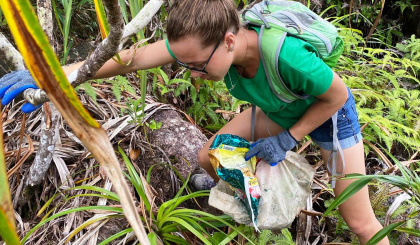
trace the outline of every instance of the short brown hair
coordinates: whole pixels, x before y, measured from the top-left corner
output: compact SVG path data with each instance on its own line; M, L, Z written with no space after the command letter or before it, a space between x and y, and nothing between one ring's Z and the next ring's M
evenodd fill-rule
M194 35L201 37L203 46L205 47L214 44L223 39L224 36L227 31L231 31L237 33L240 27L240 21L236 7L232 0L175 0L171 7L167 21L167 35L170 42L178 40L189 35Z

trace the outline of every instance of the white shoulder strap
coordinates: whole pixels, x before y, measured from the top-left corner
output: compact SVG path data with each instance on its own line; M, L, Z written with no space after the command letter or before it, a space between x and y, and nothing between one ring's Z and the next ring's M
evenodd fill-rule
M331 184L332 188L335 188L336 178L336 176L340 175L344 173L345 165L344 155L337 136L338 129L337 128L337 122L338 112L337 112L330 118L332 118L333 128L333 148L327 163L327 168L330 172L332 176L332 180ZM337 151L339 152L342 160L342 172L340 173L337 172ZM330 168L330 161L332 160L331 165L332 165Z

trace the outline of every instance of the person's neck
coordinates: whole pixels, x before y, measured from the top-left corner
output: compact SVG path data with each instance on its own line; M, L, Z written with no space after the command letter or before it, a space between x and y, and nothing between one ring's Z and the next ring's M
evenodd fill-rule
M260 57L258 47L258 36L256 32L252 30L248 30L244 28L241 28L237 36L239 40L240 47L237 48L237 52L236 58L233 63L236 68L241 74L241 76L247 78L251 78L255 76L257 72L259 65Z

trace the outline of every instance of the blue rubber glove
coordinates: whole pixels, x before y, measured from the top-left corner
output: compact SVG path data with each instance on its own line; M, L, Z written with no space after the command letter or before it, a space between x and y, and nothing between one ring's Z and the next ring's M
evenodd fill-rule
M27 88L39 89L35 81L32 77L28 70L18 70L5 75L0 79L0 96L2 104L5 105L9 103L19 95L23 93ZM24 113L28 113L33 111L40 107L41 105L36 106L29 103L25 103L21 109Z
M258 158L262 158L268 163L272 166L276 166L278 162L285 160L286 152L290 150L298 143L293 137L288 130L285 130L278 135L260 139L253 143L250 149L245 156L245 160L248 161L251 157L255 156Z

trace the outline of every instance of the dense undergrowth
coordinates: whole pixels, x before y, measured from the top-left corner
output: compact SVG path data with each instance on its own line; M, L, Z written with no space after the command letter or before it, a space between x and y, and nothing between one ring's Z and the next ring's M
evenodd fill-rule
M420 63L420 39L409 33L403 33L404 27L396 23L399 19L392 19L396 12L412 19L415 8L414 1L394 1L384 13L389 14L375 26L374 21L380 11L382 1L356 1L350 13L349 1L326 0L324 4L310 6L336 25L346 45L336 70L355 96L360 122L363 128L368 173L380 176L406 176L395 167L395 162L405 165L410 173L407 186L403 188L386 177L380 182L372 181L370 185L372 204L378 218L385 225L404 221L405 230L401 228L388 234L393 245L403 241L409 244L413 241L405 237L418 229L420 182L418 175L420 164L416 161L420 142L420 83L419 79ZM142 110L142 99L126 96L138 92L138 87L152 95L159 101L172 104L184 111L209 135L217 131L237 113L249 107L248 103L231 98L222 81L207 81L191 78L189 71L174 66L160 67L136 75L148 79L147 87L136 79L117 77L111 80L100 80L82 85L83 91L96 101L97 93L93 83L109 84L117 101L127 105L120 113L132 115L132 123L142 125L142 114L136 113ZM128 170L127 177L133 185L137 196L141 197L144 212L149 219L144 221L148 227L168 243L189 244L197 239L207 244L231 243L252 244L293 244L296 240L296 223L291 229L276 233L267 231L257 234L250 229L234 224L228 217L211 215L207 213L182 207L184 201L208 195L208 192L185 194L187 180L180 178L183 185L175 197L156 206L147 194L147 186L150 175L141 176L121 151ZM76 4L70 0L55 1L54 11L57 22L56 44L62 64L66 64L71 48L86 40L94 41L98 35L93 6L90 1L80 1ZM309 241L347 242L358 243L336 210L324 217L313 217L312 235ZM315 209L322 213L333 203L334 197L328 192L332 189L327 185L322 189L313 191ZM70 233L65 239L70 239L87 226L104 219L122 217L121 209L105 206L110 213L86 221ZM144 1L121 1L126 22L142 8ZM108 199L114 204L118 205L118 197L113 193L97 187L78 187L91 190L90 196ZM155 39L164 38L164 21L167 14L164 7L152 24L156 28ZM54 199L60 197L60 205L75 197L65 193L50 198L39 212L45 212L44 220L58 207L47 209ZM411 196L389 213L389 209L403 190ZM122 237L132 231L128 228L103 241L103 244ZM150 28L137 35L131 42L141 40L151 32ZM6 30L6 23L0 13L0 30ZM237 0L238 9L252 1ZM159 128L159 121L144 126ZM309 160L317 163L320 157L316 155ZM370 37L369 32L373 26L375 30ZM82 207L71 211L82 211ZM53 220L61 216L55 214ZM151 242L157 238L150 236ZM308 153L314 148L308 148Z

